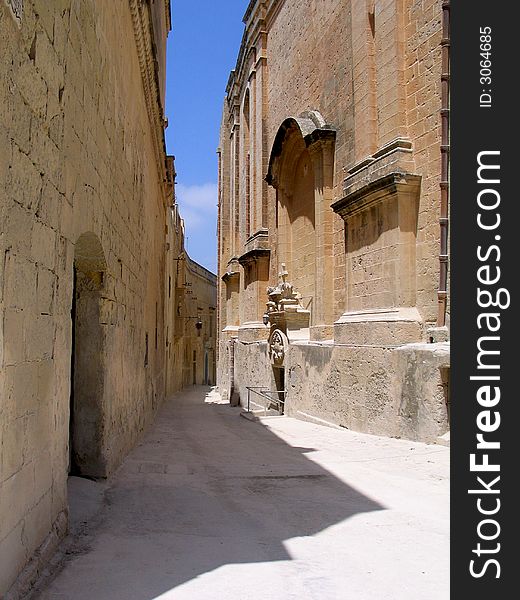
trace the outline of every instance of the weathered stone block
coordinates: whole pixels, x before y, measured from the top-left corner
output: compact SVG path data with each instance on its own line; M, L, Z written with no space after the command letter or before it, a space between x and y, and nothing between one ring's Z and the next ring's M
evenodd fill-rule
M37 313L49 315L53 313L53 307L56 284L56 275L51 271L42 267L38 267L37 274Z
M31 110L25 103L20 93L17 88L13 88L7 96L5 104L6 112L6 122L9 123L9 132L11 137L17 145L24 153L28 154L30 150L30 135L33 116Z
M14 365L23 361L25 356L25 348L24 313L16 309L6 309L3 315L3 328L4 338L3 351L4 359L3 366Z
M52 528L51 511L51 493L49 491L40 499L36 505L32 507L24 519L25 524L23 540L27 548L37 548L42 544Z
M30 254L31 238L34 220L34 214L24 206L12 201L8 202L8 208L4 227L6 242L9 246L11 251L16 254L26 255Z
M0 539L2 539L2 559L0 562L0 595L2 596L8 591L18 574L23 568L27 560L27 550L22 540L23 522L20 522L15 528L5 534L0 523Z
M41 406L53 406L55 402L55 380L56 376L55 367L55 363L53 359L46 359L48 360L41 361L37 363L37 393L39 402Z
M43 360L51 358L53 355L55 332L55 325L53 316L43 315L38 315L26 323L26 356L27 360Z
M55 187L47 181L44 182L36 215L41 222L46 224L54 229L58 229L61 216L61 207L64 200Z
M46 225L37 221L33 226L31 247L33 259L50 270L55 270L56 252L56 234L54 230Z
M24 443L26 420L22 417L9 421L4 421L2 429L1 466L1 474L3 480L8 479L21 469L24 462L24 455L23 451Z
M20 64L14 75L14 81L24 100L31 109L37 118L41 119L45 119L47 100L47 85L37 71L33 63L28 58Z
M22 363L14 365L7 366L5 370L5 399L4 416L8 421L16 419L20 419L35 410L35 404L37 397L37 380L38 364Z
M39 405L38 410L29 414L26 418L26 442L24 452L24 463L33 463L35 470L35 490L42 494L49 490L52 482L51 475L51 471L47 447L49 435L53 428L54 412L54 407L42 405Z
M5 186L7 181L8 171L12 161L12 145L10 136L8 130L0 123L0 186ZM0 103L2 99L0 95Z
M0 498L0 513L3 517L0 521L0 541L14 529L27 512L34 500L35 491L34 486L34 468L32 464L25 464L22 468L8 479L2 482Z
M402 437L430 442L435 442L437 438L449 430L448 416L450 352L448 343L435 343L431 344L412 344L395 350L395 394L398 401L398 411L400 423L400 430Z
M32 263L26 260L21 259L10 253L6 254L5 271L5 304L6 308L15 308L25 310L29 309L36 295L36 266Z
M63 87L64 77L64 71L47 33L43 32L37 32L35 37L34 50L34 63L43 80L46 82L48 89L57 95L59 89ZM54 29L54 11L51 11L50 20L52 20L52 29Z
M34 210L39 200L42 187L42 179L40 170L35 166L30 158L23 152L14 148L12 160L12 166L10 170L9 183L9 195L17 202L30 210Z

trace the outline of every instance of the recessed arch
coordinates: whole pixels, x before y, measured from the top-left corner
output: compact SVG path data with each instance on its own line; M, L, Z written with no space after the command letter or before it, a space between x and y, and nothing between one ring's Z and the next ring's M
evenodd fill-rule
M72 330L71 389L69 431L69 474L94 478L107 477L107 465L105 453L105 431L106 409L104 400L105 378L105 330L101 322L102 298L107 265L103 248L99 239L93 232L85 232L78 239L75 246L73 278L73 294L71 314Z
M252 232L252 217L251 194L251 96L249 88L247 88L244 97L242 107L242 134L243 136L242 177L241 185L243 190L242 194L244 203L244 217L245 239L249 238Z
M92 232L86 232L79 236L75 246L74 261L75 267L79 270L85 273L94 272L104 272L107 267L105 256L101 242L96 234Z
M307 111L296 117L289 117L282 122L275 137L272 147L266 181L276 189L276 231L278 263L286 262L290 280L302 296L303 306L311 311L311 337L318 338L329 337L332 331L333 315L332 212L330 205L332 200L334 153L336 129L328 124L318 111Z
M280 126L275 137L270 154L268 170L266 177L266 182L276 188L279 186L279 176L283 166L284 160L291 156L290 147L290 143L298 143L299 139L308 148L320 142L331 141L335 141L336 131L334 127L326 122L322 115L316 110L302 112L299 116L291 116L285 119ZM295 132L300 135L294 136Z

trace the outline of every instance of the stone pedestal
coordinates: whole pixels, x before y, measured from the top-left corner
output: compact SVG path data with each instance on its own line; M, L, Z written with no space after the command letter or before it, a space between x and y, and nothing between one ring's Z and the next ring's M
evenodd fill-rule
M306 340L310 340L310 331L309 327L310 319L310 311L304 309L300 307L294 306L281 311L274 311L269 314L270 318L271 328L281 329L287 336L289 342Z
M397 309L374 310L344 313L334 325L334 341L337 343L367 345L399 345L416 342L422 339L423 328L421 318L416 308L395 308Z
M252 342L266 340L268 336L269 332L269 328L261 322L256 321L252 322L246 322L241 325L238 329L238 340L245 342Z

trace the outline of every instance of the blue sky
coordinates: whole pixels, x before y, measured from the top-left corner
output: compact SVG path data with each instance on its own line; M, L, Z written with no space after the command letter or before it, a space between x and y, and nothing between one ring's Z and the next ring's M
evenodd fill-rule
M248 0L195 0L171 0L172 28L168 39L166 113L169 123L166 133L167 152L176 156L177 184L176 189L178 202L185 222L187 251L192 258L216 274L217 152L221 114L229 72L234 68L244 28L242 20Z

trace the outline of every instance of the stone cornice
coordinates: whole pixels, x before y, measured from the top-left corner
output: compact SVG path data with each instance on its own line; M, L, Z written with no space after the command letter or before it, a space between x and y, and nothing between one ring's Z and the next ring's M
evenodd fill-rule
M238 272L234 272L228 271L222 275L221 279L226 283L230 282L230 281L238 278L239 280L240 273Z
M165 5L166 21L167 31L171 31L171 4L170 0L164 0Z
M266 19L268 15L270 24L285 0L251 0L246 10L243 20L245 27L235 67L230 74L226 89L228 103L233 103L236 94L240 92L243 82L248 80L251 75L266 59L266 42L269 28L266 24Z
M263 259L269 259L270 255L270 249L260 248L254 248L249 250L238 258L239 264L244 267L253 262L256 262Z
M160 88L158 77L157 63L153 47L153 29L149 3L141 0L128 0L131 12L135 39L145 99L153 140L159 177L161 182L167 182L166 165L166 154L164 136L164 116L160 98ZM169 16L169 0L165 0L165 8Z
M332 210L341 216L345 220L357 213L366 209L384 198L408 191L411 197L417 196L421 181L421 176L416 174L399 171L387 174L367 183L361 187L352 191L342 198L331 205Z

